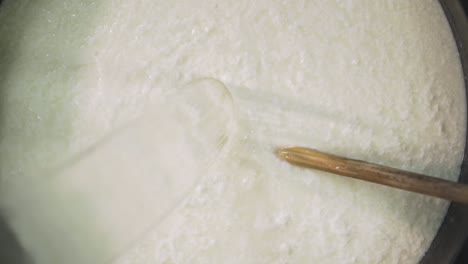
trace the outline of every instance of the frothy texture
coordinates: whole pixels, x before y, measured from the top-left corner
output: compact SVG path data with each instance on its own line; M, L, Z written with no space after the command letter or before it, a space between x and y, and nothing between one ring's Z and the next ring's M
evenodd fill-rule
M437 1L266 1L142 1L103 0L90 5L59 1L31 4L26 1L6 1L0 20L8 22L0 31L11 38L2 42L9 47L17 46L16 54L5 54L6 60L0 62L9 68L5 84L4 138L0 146L8 155L2 154L2 177L11 180L37 168L46 161L56 162L89 144L120 125L142 114L145 106L200 76L221 80L228 88L236 105L237 130L232 136L232 147L215 171L205 175L188 200L162 224L114 263L417 263L429 246L445 214L448 203L438 199L290 166L275 157L274 150L279 147L296 145L315 148L327 152L454 180L458 177L463 152L466 123L464 84L456 46L446 19ZM33 11L40 10L25 28L24 38L14 34L12 27Z

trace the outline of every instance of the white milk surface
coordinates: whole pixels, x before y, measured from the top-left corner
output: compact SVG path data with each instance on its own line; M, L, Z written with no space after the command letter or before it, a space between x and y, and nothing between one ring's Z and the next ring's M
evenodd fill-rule
M224 160L215 169L204 175L186 201L161 224L149 231L112 262L117 264L182 263L370 263L417 263L429 246L441 223L449 203L445 201L316 171L293 167L274 156L275 148L287 146L305 146L340 155L453 180L457 179L462 159L466 124L466 107L463 77L455 43L442 9L436 0L288 1L259 0L255 1L133 0L72 1L64 0L5 0L0 10L0 83L1 89L0 170L1 190L24 179L41 177L39 171L60 164L122 124L141 115L145 108L193 80L206 77L221 80L233 97L236 127ZM28 210L13 204L2 205L14 227L15 211ZM14 194L2 191L0 198L11 198Z

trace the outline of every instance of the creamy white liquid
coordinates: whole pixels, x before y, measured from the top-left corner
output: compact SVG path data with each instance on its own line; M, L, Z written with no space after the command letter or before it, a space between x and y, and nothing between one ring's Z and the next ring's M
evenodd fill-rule
M390 166L456 180L463 155L466 109L461 66L448 23L437 1L428 0L406 1L266 1L200 1L186 0L164 1L137 0L133 1L39 1L32 3L18 1L6 1L0 12L0 35L10 36L0 42L5 47L0 64L1 84L4 88L2 109L1 176L6 185L49 164L58 164L121 124L140 115L145 106L194 79L206 76L220 80L227 86L234 99L238 128L233 137L234 143L221 165L203 178L182 207L114 262L119 264L130 263L417 263L430 244L445 214L448 202L315 171L293 167L274 157L276 147L298 145Z

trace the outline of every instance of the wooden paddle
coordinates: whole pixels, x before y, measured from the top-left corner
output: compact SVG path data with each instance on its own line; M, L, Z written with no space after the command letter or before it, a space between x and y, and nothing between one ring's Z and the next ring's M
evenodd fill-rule
M312 149L296 147L290 148L282 148L277 151L277 155L290 163L304 167L311 168L336 174L388 186L409 191L441 198L460 203L468 204L468 184L458 183L437 178L420 174L379 165L363 161L350 159L325 153Z

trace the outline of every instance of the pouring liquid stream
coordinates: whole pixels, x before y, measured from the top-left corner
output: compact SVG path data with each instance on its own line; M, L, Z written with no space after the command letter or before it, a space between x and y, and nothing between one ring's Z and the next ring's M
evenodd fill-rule
M162 104L148 109L144 115L113 132L91 148L80 154L63 168L51 175L45 175L39 183L24 188L10 203L15 205L11 212L15 219L13 227L19 238L36 263L42 264L69 263L73 264L92 263L105 263L116 257L168 215L186 196L194 186L200 177L207 173L222 156L229 143L229 137L234 125L232 98L225 86L215 79L201 79L192 82L172 96Z

